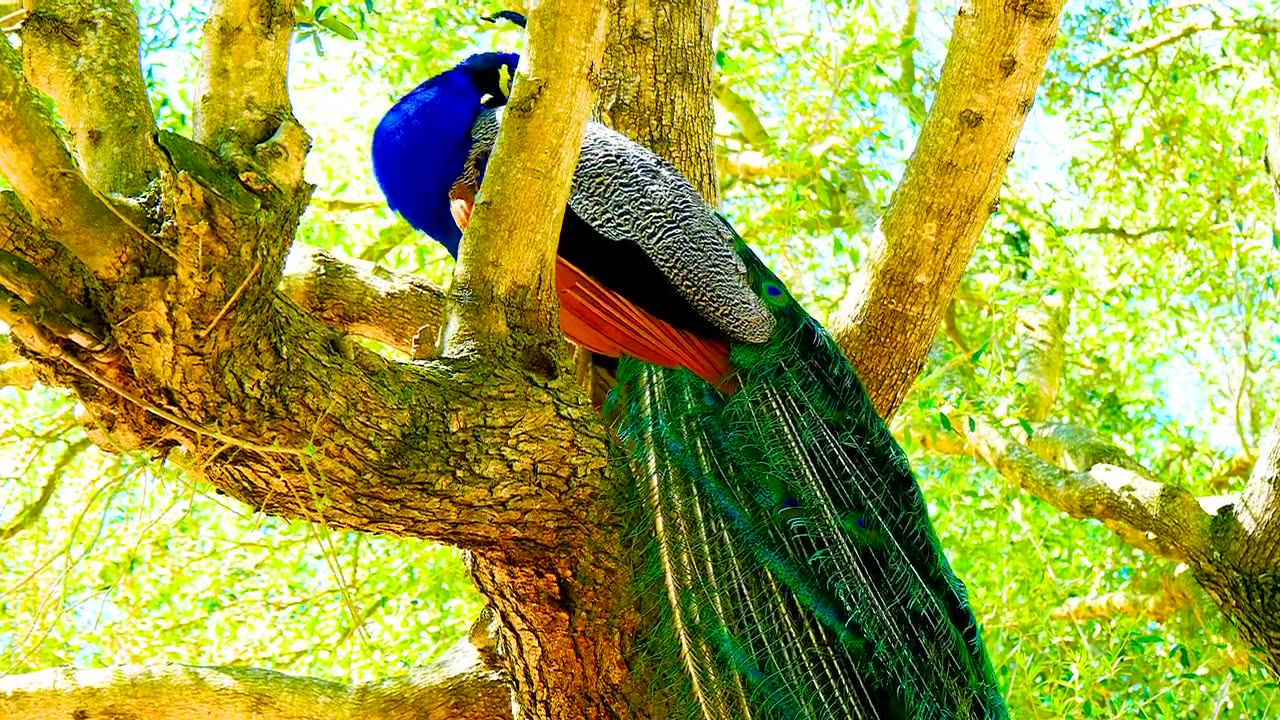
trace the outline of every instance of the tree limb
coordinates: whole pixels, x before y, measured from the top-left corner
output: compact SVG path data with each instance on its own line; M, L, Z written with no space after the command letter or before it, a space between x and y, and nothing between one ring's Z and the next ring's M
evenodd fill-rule
M1163 579L1155 593L1135 590L1128 590L1071 598L1050 613L1050 619L1079 621L1093 619L1109 620L1121 616L1137 617L1161 623L1192 602L1192 589L1184 575Z
M152 137L156 127L139 63L139 39L136 14L130 0L56 0L36 3L23 24L22 47L27 76L33 84L54 99L60 117L70 131L78 159L88 182L105 194L140 195L159 169Z
M106 349L109 342L109 332L98 316L73 302L64 292L41 273L34 265L13 254L0 249L0 286L23 304L30 320L34 321L57 336L69 340L84 349L96 352Z
M776 143L766 129L749 100L735 92L723 81L717 80L713 87L713 95L720 105L734 117L746 141L762 151L769 152L776 149Z
M761 180L780 181L799 180L812 173L809 169L776 160L772 160L761 151L722 152L718 150L716 154L716 165L719 175L723 178L729 178L746 182L752 182Z
M1239 521L1240 537L1235 538L1236 551L1234 560L1244 567L1260 571L1264 570L1273 572L1280 567L1280 413L1278 413L1270 431L1259 452L1259 458L1241 496L1241 504L1235 515Z
M59 138L52 117L42 101L24 79L19 58L6 39L0 38L0 127L6 128L0 136L0 174L7 178L26 207L43 227L97 276L109 280L117 277L132 255L134 238L129 237L131 230L85 181L70 154Z
M287 74L294 19L293 0L263 3L252 0L217 0L203 29L203 49L194 98L194 139L222 154L224 140L246 148L265 142L286 122L292 122L291 102L288 95Z
M882 416L891 417L923 365L935 334L996 200L1014 145L1031 106L1058 28L1061 1L1049 0L1009 3L994 0L980 0L960 5L935 101L893 200L872 239L868 259L831 325L835 339L849 356Z
M342 212L353 212L382 209L386 207L386 200L374 199L313 197L310 202L311 206L327 211Z
M282 282L282 291L306 312L331 327L382 343L409 355L413 354L413 340L418 331L434 339L444 313L445 295L441 289L417 276L391 271L375 264L356 260L341 260L322 252L301 252L296 248L290 258L290 267Z
M1137 230L1130 230L1123 228L1112 227L1107 225L1069 229L1063 234L1068 235L1107 235L1130 240L1140 239L1153 234L1177 232L1182 228L1178 226L1170 225L1157 225Z
M1263 18L1257 18L1250 22L1238 23L1232 20L1227 20L1215 14L1212 20L1200 20L1191 22L1181 27L1146 40L1111 51L1083 68L1083 73L1088 73L1102 66L1117 61L1128 60L1157 51L1161 48L1198 33L1217 30L1228 31L1232 30L1259 35L1274 35L1280 33L1280 23L1271 22Z
M70 463L92 444L88 437L70 444L57 459L47 475L40 493L36 499L21 509L10 524L0 528L0 543L6 542L28 527L38 519L61 481L63 472Z
M915 52L918 45L916 38L916 30L919 12L920 0L908 0L907 8L900 34L900 44L898 49L900 72L897 84L897 92L913 121L918 124L924 122L926 116L924 102L915 91L916 76Z
M1015 373L1015 381L1018 386L1016 405L1018 416L1034 422L1044 421L1052 410L1062 375L1066 351L1064 337L1068 322L1073 291L1068 285L1060 289L1050 289L1033 307L1020 309L1017 313L1017 325L1019 352Z
M1242 494L1241 506L1237 514L1241 536L1237 542L1237 563L1246 568L1260 572L1276 573L1280 565L1280 413L1278 413L1267 436L1259 450L1259 457ZM1274 231L1280 239L1280 101L1276 102L1269 129L1264 164L1273 185L1276 218Z
M952 424L986 462L1013 484L1074 517L1098 520L1130 543L1161 556L1181 561L1201 562L1210 557L1213 545L1210 525L1213 520L1192 495L1182 488L1153 481L1132 462L1116 459L1125 466L1095 461L1069 472L1042 458L995 427L981 420L955 419Z
M187 720L195 716L209 720L499 720L512 717L510 693L501 673L484 667L475 648L463 639L430 666L404 677L350 685L267 670L232 666L208 667L183 665L127 666L102 669L57 669L0 678L0 716L30 720L125 717L135 720Z
M528 20L528 42L476 206L461 246L451 292L456 321L448 324L445 340L445 353L470 352L475 344L485 347L510 341L513 331L531 334L532 345L549 346L558 355L560 333L555 298L555 254L572 175L578 157L593 96L591 77L601 63L606 13L605 3L584 3L567 0L545 0L532 8Z

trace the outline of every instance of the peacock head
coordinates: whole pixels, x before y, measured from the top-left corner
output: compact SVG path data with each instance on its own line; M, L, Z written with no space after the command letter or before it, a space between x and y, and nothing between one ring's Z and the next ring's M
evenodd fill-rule
M520 57L513 53L488 52L472 55L456 66L456 69L466 75L481 95L481 104L487 108L495 108L505 105L510 95L514 73Z

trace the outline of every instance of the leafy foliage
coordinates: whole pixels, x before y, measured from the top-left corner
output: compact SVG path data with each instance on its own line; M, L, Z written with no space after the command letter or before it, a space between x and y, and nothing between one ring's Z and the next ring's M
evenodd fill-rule
M1236 492L1243 482L1230 461L1255 452L1276 407L1263 390L1277 381L1276 262L1260 160L1266 110L1280 84L1280 35L1268 0L1195 4L1091 0L1071 6L1038 101L1023 133L1001 201L916 391L894 421L902 437L950 435L938 412L991 416L1013 429L1028 423L1017 411L1018 315L1056 292L1070 299L1064 371L1052 419L1081 424L1110 439L1167 481L1207 496ZM479 606L455 552L414 541L360 536L263 517L189 481L171 465L85 448L71 397L60 392L0 390L0 530L11 527L54 478L51 499L27 526L0 543L0 672L21 672L63 663L90 665L167 660L258 665L345 679L392 675L427 661L473 620ZM938 454L906 443L954 570L967 584L1013 717L1267 718L1280 714L1280 691L1185 570L1132 549L1096 523L1077 521L1004 485L992 471L966 456ZM904 11L857 2L817 3L741 0L723 4L717 44L725 212L817 317L837 307L911 151L945 56L952 5L922 2L913 24ZM372 127L395 96L472 50L517 46L518 31L478 20L501 7L416 0L390 5L343 2L308 4L291 74L297 114L315 139L306 176L319 187L298 241L445 280L448 260L381 207L366 159ZM174 6L143 2L145 64L163 127L188 130L199 17Z

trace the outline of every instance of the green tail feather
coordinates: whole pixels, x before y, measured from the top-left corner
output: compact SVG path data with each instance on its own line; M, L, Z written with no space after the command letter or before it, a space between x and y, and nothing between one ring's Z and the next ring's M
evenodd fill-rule
M779 327L768 344L734 346L731 357L741 389L723 397L686 370L664 370L624 358L608 410L619 418L618 433L636 479L643 519L636 536L653 539L644 549L653 585L642 589L656 604L658 633L648 651L655 677L669 676L675 715L710 720L752 718L994 719L1008 716L962 584L951 571L928 518L925 504L905 457L874 410L861 383L829 336L790 296L780 281L738 240L753 286L775 314Z

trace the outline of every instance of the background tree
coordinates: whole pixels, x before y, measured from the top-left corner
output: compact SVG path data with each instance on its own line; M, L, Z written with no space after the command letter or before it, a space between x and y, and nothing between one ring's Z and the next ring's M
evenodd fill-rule
M517 34L477 34L479 9L427 4L371 15L365 5L216 3L207 22L174 7L35 2L23 13L20 49L0 44L0 171L16 191L0 197L7 415L0 646L8 672L174 659L220 666L99 676L53 672L6 678L0 708L13 715L77 716L127 707L141 717L183 717L192 701L234 716L492 716L509 706L500 667L534 716L569 716L607 704L621 715L645 713L643 684L621 664L637 629L615 581L628 570L615 512L626 481L605 473L606 435L566 372L547 372L545 306L495 298L465 318L485 352L404 364L416 326L437 323L445 305L443 259L382 210L367 172L367 136L390 98L474 48L517 44ZM673 158L710 193L718 188L737 224L836 332L910 450L958 573L967 581L1015 716L1268 717L1277 691L1260 662L1277 667L1275 461L1267 436L1276 326L1267 313L1275 248L1269 180L1258 162L1277 77L1276 26L1263 7L1094 5L1067 11L1037 108L1029 102L1058 19L1049 3L944 8L799 7L760 0L723 5L715 39L709 4L617 3L599 93L604 117ZM480 610L456 556L413 537L469 548L475 586L501 609L499 658L486 622L431 667L391 681L439 654ZM1002 190L1001 177L1024 116L1030 123ZM301 245L381 263L378 267L297 251ZM303 680L233 666L254 665L343 681ZM591 19L564 14L585 39ZM478 287L506 296L502 277ZM725 112L711 125L707 95Z

